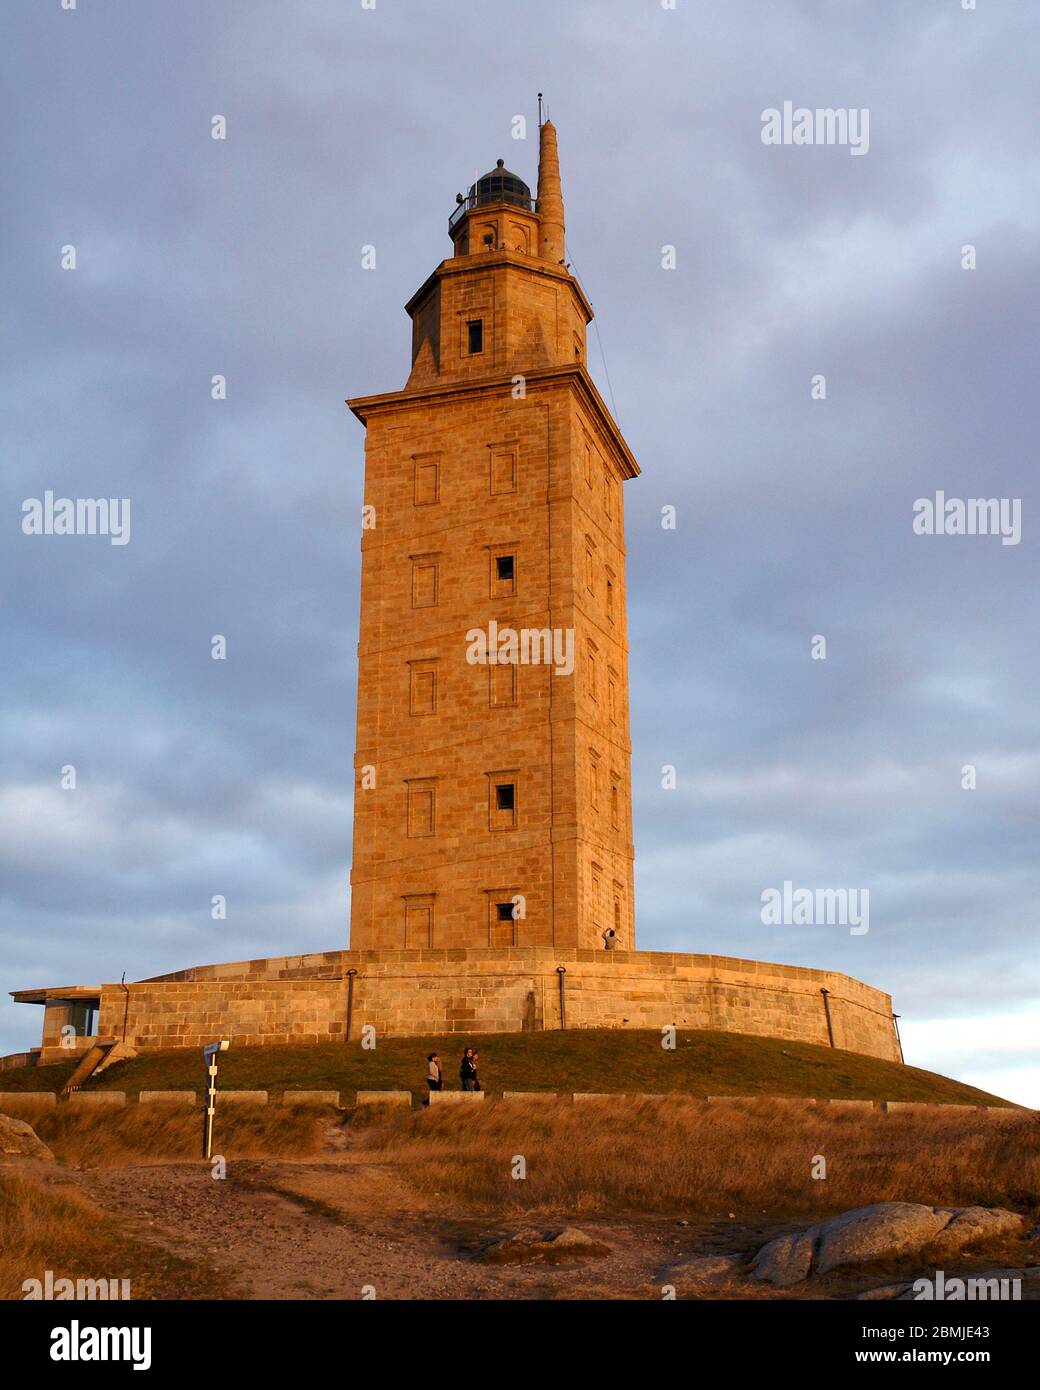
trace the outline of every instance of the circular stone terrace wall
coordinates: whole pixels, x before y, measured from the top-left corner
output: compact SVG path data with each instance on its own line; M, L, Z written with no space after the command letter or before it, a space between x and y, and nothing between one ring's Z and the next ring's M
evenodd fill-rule
M197 967L127 986L102 985L98 1037L125 1038L137 1048L198 1046L224 1035L241 1045L331 1042L345 1038L349 1003L352 1038L370 1024L384 1037L554 1029L561 1027L561 971L566 1028L657 1028L669 1024L799 1040L899 1061L890 996L842 974L718 956L673 953L505 948L330 952Z

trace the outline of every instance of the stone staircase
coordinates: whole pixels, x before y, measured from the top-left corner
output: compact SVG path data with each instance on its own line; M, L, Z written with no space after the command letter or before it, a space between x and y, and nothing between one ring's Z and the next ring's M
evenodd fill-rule
M100 1074L110 1066L117 1062L127 1060L137 1055L136 1049L128 1043L99 1039L83 1056L72 1074L62 1087L60 1094L65 1097L78 1090L90 1079Z

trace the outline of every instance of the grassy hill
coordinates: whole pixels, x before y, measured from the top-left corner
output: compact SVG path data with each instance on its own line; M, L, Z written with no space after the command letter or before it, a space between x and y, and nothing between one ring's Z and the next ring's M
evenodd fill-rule
M458 1089L458 1059L465 1044L481 1049L481 1085L492 1097L504 1090L521 1090L666 1093L683 1092L695 1095L778 1095L798 1097L923 1101L980 1105L1008 1104L997 1097L934 1073L841 1050L757 1036L703 1030L681 1030L675 1051L663 1050L658 1030L582 1030L379 1040L375 1050L364 1050L359 1043L231 1049L220 1058L220 1085L230 1089L261 1089L277 1095L286 1090L325 1089L341 1091L347 1104L357 1089L407 1089L417 1096L425 1095L425 1056L432 1050L440 1053L447 1089ZM140 1090L187 1089L203 1092L205 1081L202 1053L194 1048L149 1053L113 1067L83 1089L124 1090L134 1100ZM76 1065L71 1061L49 1066L0 1072L0 1091L59 1090Z

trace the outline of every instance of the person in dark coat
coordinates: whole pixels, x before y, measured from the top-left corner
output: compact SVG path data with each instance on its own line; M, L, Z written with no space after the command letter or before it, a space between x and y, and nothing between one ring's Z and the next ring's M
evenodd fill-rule
M460 1077L462 1091L473 1091L478 1089L476 1068L473 1058L473 1048L466 1047L460 1065Z

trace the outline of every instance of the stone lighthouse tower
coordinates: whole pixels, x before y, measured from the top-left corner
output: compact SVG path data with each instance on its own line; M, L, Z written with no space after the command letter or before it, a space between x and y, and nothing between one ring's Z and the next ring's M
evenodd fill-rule
M623 485L640 471L586 369L586 331L593 309L565 263L564 214L555 128L541 125L537 198L501 161L459 198L448 227L453 249L405 306L412 322L412 367L404 389L347 402L366 429L351 931L351 949L558 947L603 949L602 932L613 927L623 948L635 948L634 934Z
M202 1047L219 1031L241 1047L355 1041L362 1027L386 1037L559 1029L688 1027L775 1036L901 1061L889 995L839 973L717 956L635 950L633 894L623 486L639 469L586 370L586 328L593 311L566 264L564 211L555 130L540 125L538 196L502 163L474 183L448 220L452 249L406 305L412 324L411 372L403 389L347 402L366 428L351 934L350 949L202 965L135 982L16 990L15 1000L44 1006L41 1062L63 1060L70 1027L87 1076L117 1045L144 1049ZM620 949L602 949L609 930Z

